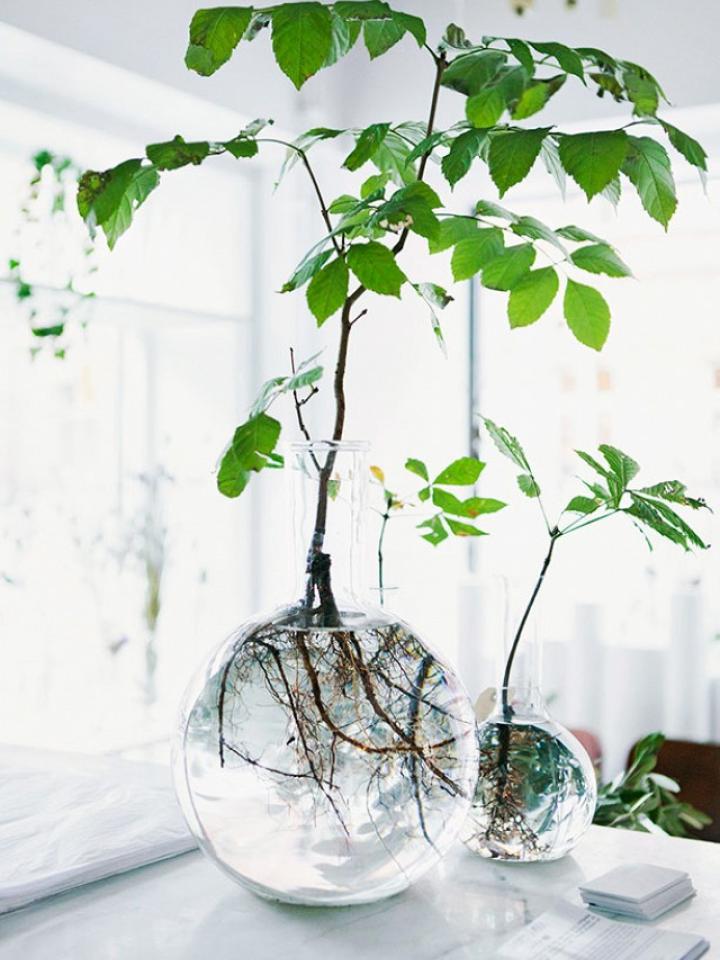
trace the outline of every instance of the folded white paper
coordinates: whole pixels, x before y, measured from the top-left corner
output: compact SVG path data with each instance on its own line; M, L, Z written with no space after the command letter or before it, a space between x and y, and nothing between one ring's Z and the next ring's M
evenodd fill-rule
M0 749L0 913L11 911L41 898L187 851L196 846L177 805L167 768L159 765L134 763L114 758L87 757L4 748Z
M710 946L702 937L613 921L592 913L586 909L561 900L553 909L543 914L513 937L501 950L499 956L505 960L611 960L697 960Z

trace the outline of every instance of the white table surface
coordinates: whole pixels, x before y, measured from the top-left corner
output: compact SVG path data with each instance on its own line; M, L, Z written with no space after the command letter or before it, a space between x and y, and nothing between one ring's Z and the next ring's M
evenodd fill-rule
M593 827L571 856L549 864L505 865L481 860L458 845L432 873L405 893L372 905L334 909L294 907L263 901L236 885L197 852L94 884L34 905L0 919L0 960L227 960L310 960L481 960L490 960L503 941L562 896L578 903L577 884L625 861L641 861L689 870L699 894L655 923L659 926L703 935L712 943L708 958L720 958L720 845Z

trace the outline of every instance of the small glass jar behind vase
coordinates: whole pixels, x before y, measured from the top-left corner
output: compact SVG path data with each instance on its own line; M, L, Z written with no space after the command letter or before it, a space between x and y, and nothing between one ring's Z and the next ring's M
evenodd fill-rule
M597 787L593 765L583 746L568 730L551 718L540 690L540 650L533 623L521 638L508 677L507 664L517 630L509 611L508 594L505 590L505 613L499 635L506 637L496 675L501 682L481 693L476 704L479 776L471 811L462 834L463 840L470 849L486 858L520 862L558 860L573 848L591 824L595 808Z
M472 703L454 674L407 624L367 601L360 553L367 474L364 444L314 443L292 445L286 465L293 479L298 581L289 603L244 624L210 656L189 689L182 711L175 763L175 781L183 811L204 852L234 879L262 896L291 903L332 906L368 902L400 892L432 866L459 834L471 803L478 767Z

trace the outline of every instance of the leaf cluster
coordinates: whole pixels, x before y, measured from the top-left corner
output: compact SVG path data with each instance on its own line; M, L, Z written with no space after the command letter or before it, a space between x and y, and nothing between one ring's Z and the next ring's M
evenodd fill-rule
M421 537L433 546L437 546L450 536L463 537L478 537L486 534L473 522L480 516L494 513L504 508L506 504L494 498L482 497L474 495L474 488L485 464L474 457L461 457L451 462L431 480L426 462L415 458L407 458L404 469L422 481L422 485L410 495L400 496L387 488L384 471L378 466L371 467L372 475L382 488L383 501L388 514L410 507L416 510L422 507L428 515L417 524ZM471 495L460 496L461 488L472 491Z
M685 837L689 831L695 831L712 822L710 817L678 798L680 787L676 781L666 776L655 772L658 754L665 739L662 733L653 733L640 740L634 747L629 768L610 781L601 785L598 792L598 799L593 822L598 825L655 833L659 830L672 836Z

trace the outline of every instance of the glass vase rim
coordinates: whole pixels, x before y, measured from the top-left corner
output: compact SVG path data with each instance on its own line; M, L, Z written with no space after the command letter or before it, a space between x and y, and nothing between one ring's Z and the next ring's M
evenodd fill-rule
M371 445L368 441L358 440L333 440L321 439L319 440L289 441L286 445L288 450L294 453L306 453L318 451L357 452L369 452Z

